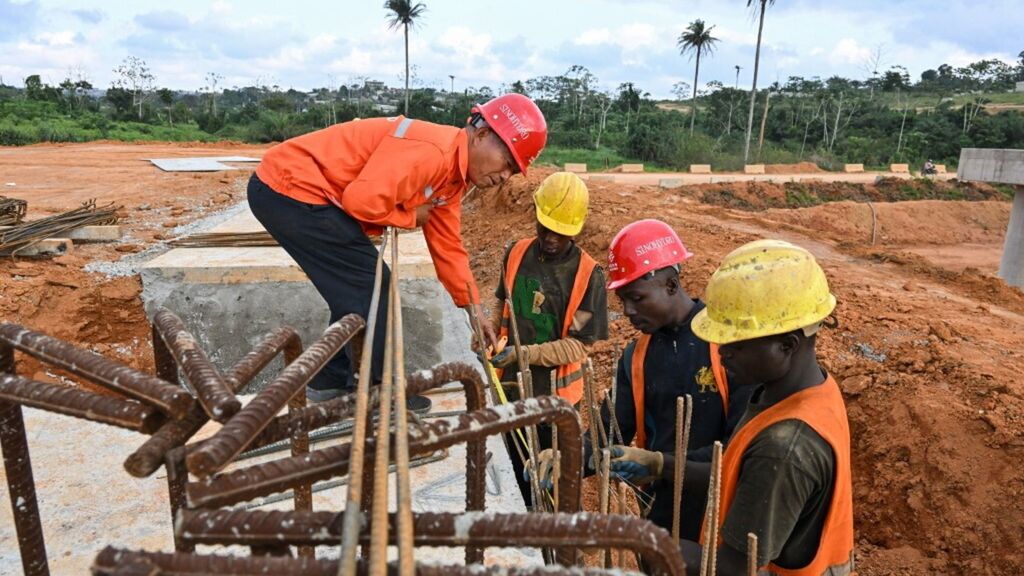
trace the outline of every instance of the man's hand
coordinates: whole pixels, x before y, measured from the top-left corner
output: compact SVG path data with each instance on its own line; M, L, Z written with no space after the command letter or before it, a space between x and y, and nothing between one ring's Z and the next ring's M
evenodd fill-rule
M610 470L618 476L635 484L648 484L659 478L662 473L665 458L661 452L656 452L620 445L613 445L611 449L611 455Z
M519 358L515 346L506 345L500 353L491 358L491 363L497 368L506 368L518 362ZM528 365L530 362L530 346L521 346L523 358Z
M431 213L432 206L429 202L416 207L416 227L418 228L424 226L429 221Z
M553 488L553 478L554 455L552 449L545 449L538 454L537 461L537 469L538 483L541 489L549 490ZM530 480L530 471L533 467L532 460L529 460L525 463L523 471L524 479Z
M482 309L481 308L477 315L477 320L480 324L481 329L486 344L492 352L501 348L498 337L492 325L483 315Z

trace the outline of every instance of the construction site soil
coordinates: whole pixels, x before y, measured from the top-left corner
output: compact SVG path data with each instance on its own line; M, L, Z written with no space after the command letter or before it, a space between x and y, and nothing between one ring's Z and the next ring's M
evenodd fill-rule
M1024 370L1024 293L994 277L1010 209L1005 195L991 187L950 183L940 197L963 199L890 202L908 197L935 198L936 183L883 181L877 185L803 182L796 197L791 184L739 183L669 189L591 183L591 216L578 242L602 262L611 239L625 223L653 216L672 224L694 255L683 268L684 286L697 297L720 259L735 246L760 237L779 237L805 246L818 257L839 300L838 326L820 337L820 358L841 384L847 402L853 438L858 573L864 576L924 574L1024 574L1024 385L1018 377ZM149 330L141 305L139 277L85 272L88 262L110 261L161 245L176 227L243 200L249 170L203 174L163 173L143 159L178 156L259 155L266 148L231 144L210 145L95 143L76 145L0 148L0 195L28 199L30 219L69 209L90 198L123 205L125 239L121 243L79 245L68 255L46 260L0 260L0 320L24 324L146 370L152 370ZM505 244L534 230L531 192L549 171L538 169L499 188L478 192L464 205L464 235L474 271L485 293L493 290ZM595 345L594 358L601 387L608 387L614 351L636 336L611 296L611 340ZM22 371L42 381L61 381L64 375L19 356ZM592 485L586 500L589 509L596 509Z

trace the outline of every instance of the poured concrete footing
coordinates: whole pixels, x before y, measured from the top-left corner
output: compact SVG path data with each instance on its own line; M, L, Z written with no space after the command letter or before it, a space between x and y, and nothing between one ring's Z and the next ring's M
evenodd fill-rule
M158 257L142 267L143 299L147 314L151 317L161 307L166 307L179 316L205 347L217 366L230 366L247 352L266 333L285 325L295 327L307 344L320 336L327 325L329 317L327 305L295 262L279 247L240 247L236 248L177 248ZM402 308L406 347L405 355L407 371L429 368L441 362L454 361L477 362L469 349L471 335L466 313L457 308L437 278L422 233L412 232L399 235ZM246 211L210 231L214 233L241 233L259 231L263 227ZM253 384L258 390L267 380L259 377Z

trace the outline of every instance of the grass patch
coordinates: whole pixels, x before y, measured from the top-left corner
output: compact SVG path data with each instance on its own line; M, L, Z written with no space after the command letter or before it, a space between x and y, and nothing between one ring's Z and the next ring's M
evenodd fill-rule
M568 148L556 146L547 146L537 160L538 164L561 168L567 163L583 163L587 164L588 171L596 172L613 168L622 164L642 163L638 160L623 156L614 149L603 147L597 150L581 148ZM645 171L668 171L668 168L649 163L644 163Z

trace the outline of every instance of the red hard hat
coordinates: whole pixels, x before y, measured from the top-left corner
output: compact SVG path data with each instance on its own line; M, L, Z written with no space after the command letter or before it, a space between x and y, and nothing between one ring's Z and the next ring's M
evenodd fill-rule
M632 282L650 272L681 263L692 256L673 229L666 223L653 219L645 219L628 224L614 237L609 247L608 266L609 281L606 288L614 290Z
M480 114L488 124L498 135L508 147L515 159L521 172L525 175L528 167L537 157L545 146L547 138L547 126L542 112L530 98L516 93L510 93L495 98L486 103L474 106L471 112Z

